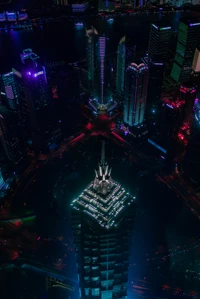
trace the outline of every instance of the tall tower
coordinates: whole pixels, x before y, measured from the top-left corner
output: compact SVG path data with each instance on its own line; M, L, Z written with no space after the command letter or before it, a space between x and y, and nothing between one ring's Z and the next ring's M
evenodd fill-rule
M100 36L99 35L98 40L96 47L96 72L97 76L96 81L96 95L97 101L101 104L106 104L111 100L112 100L112 70L112 57L110 53L109 52L109 39L104 36Z
M126 72L126 84L125 89L124 112L124 122L130 126L137 126L143 122L144 120L144 116L146 105L147 88L148 82L148 67L143 63L138 64L134 63L131 63L127 69Z
M117 65L116 84L116 89L117 101L122 103L124 94L125 74L125 71L128 66L131 62L133 62L135 50L136 47L132 45L127 40L125 36L123 37L122 37L118 45L117 56Z
M197 89L195 85L192 81L188 81L183 83L182 83L180 87L180 99L183 101L185 101L185 116L184 121L189 124L191 124L192 118L192 114L195 101L196 97Z
M77 199L73 200L72 205L72 221L79 277L80 295L80 299L92 299L99 298L104 299L121 298L127 298L127 292L128 274L131 233L133 229L135 210L134 197L127 193L123 187L111 178L111 169L105 160L105 146L103 142L101 159L98 168L95 172L95 178L80 195Z
M19 92L21 93L19 101L19 105L20 121L22 127L23 133L25 140L32 148L37 154L44 150L48 149L48 147L51 142L53 135L53 126L55 126L55 116L53 110L52 96L50 93L47 82L46 73L45 67L40 64L40 60L39 56L33 53L31 49L28 49L23 51L21 55L22 67L22 79L19 78L18 83Z
M174 81L178 83L181 83L190 79L191 74L192 70L192 64L195 51L195 48L199 45L200 37L200 18L193 18L195 19L187 20L189 19L184 19L180 20L179 25L178 34L178 38L175 57L172 69L171 76Z
M163 80L165 67L165 63L167 62L167 58L172 31L171 27L168 24L156 23L151 24L149 41L148 52L148 59L149 75L148 98L148 104L157 104L160 100L162 89Z
M95 43L96 35L98 35L98 33L96 29L92 26L92 27L86 29L87 43L87 58L88 74L88 78L89 84L91 88L92 92L94 87L94 82L95 64Z

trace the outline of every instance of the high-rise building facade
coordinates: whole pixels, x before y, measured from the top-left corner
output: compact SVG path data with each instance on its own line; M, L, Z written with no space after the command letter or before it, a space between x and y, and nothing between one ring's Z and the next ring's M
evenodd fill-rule
M21 137L20 134L20 128L19 123L16 112L9 110L2 106L0 106L0 141L2 145L4 156L9 160L15 164L17 164L22 160L24 156Z
M73 200L72 205L72 221L76 254L77 259L80 293L80 298L85 299L93 299L98 298L100 299L127 298L127 289L128 277L129 259L131 244L131 236L133 228L135 213L134 197L127 193L122 186L111 178L111 170L105 161L104 148L104 142L102 148L102 157L97 171L95 171L95 178L80 195L77 199Z
M192 66L195 50L198 45L199 45L200 37L200 18L195 18L190 20L188 19L184 19L180 20L179 25L178 34L178 38L175 57L171 73L171 76L174 81L178 83L181 83L185 81L189 80L192 72Z
M143 63L138 64L134 63L131 63L127 69L126 72L125 99L124 97L124 122L130 126L138 126L138 125L143 123L144 119L146 104L147 91L148 81L148 66Z
M124 94L125 74L126 69L131 62L133 62L134 58L134 55L136 47L132 45L129 41L128 42L125 36L123 37L122 37L119 43L117 53L117 65L116 84L116 95L118 103L123 101Z
M89 84L91 88L91 89L93 92L94 84L95 64L95 45L96 37L98 34L97 30L92 26L92 27L86 29L87 45L87 60L88 78Z
M22 78L18 78L19 100L19 106L20 122L22 129L25 142L38 154L43 151L48 149L49 145L51 144L54 133L53 134L56 125L55 114L53 107L52 96L50 92L49 87L47 83L46 71L44 66L40 64L40 60L39 56L33 53L31 49L28 49L23 51L21 55L22 66L21 67Z
M15 80L15 74L12 72L8 72L10 73L4 74L1 77L1 90L3 93L5 97L5 103L4 103L7 108L12 110L16 110L17 106L18 100L17 88Z
M149 69L149 75L148 98L148 103L153 105L159 103L160 101L164 76L165 66L167 60L170 42L172 34L172 29L170 25L165 23L153 23L150 28L150 32L148 50L148 57L147 62Z
M101 104L106 104L110 101L112 100L112 73L113 71L112 56L110 52L109 45L109 39L104 36L98 36L98 41L96 45L96 89L95 87L96 93L96 97L97 101Z

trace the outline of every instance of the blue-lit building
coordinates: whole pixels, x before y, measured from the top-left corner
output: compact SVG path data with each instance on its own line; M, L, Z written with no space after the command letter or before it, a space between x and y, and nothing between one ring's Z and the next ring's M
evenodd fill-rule
M18 101L17 84L16 86L15 76L14 72L8 72L10 73L3 74L1 77L1 95L4 100L2 101L5 106L9 109L14 110L16 110Z
M100 104L106 104L110 101L112 100L112 77L113 71L112 56L110 52L109 45L109 39L104 36L98 36L98 41L96 45L96 79L95 86L96 84L95 92L96 92L95 96L97 100Z
M116 83L116 93L117 101L119 102L123 102L124 94L125 79L125 75L126 69L130 63L134 61L134 55L136 47L129 41L128 42L126 36L122 37L118 45L117 54L117 64Z
M137 126L143 123L144 119L146 104L147 91L148 81L148 66L143 63L138 64L134 63L131 63L128 67L126 71L126 83L125 87L124 106L124 123L130 126L130 127L135 126Z
M134 202L135 198L128 193L120 184L112 179L111 174L111 169L105 160L104 142L102 148L101 162L99 163L98 170L95 171L95 179L83 191L77 199L73 200L71 204L72 208L72 222L76 255L78 270L80 298L83 299L111 299L116 298L123 299L127 298L128 273L132 234L134 223L135 213L136 207Z

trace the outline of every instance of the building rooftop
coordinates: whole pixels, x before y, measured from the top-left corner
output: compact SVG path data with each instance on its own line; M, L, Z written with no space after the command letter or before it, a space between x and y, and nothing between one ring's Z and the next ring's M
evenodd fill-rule
M172 29L171 25L167 22L162 22L163 21L159 22L154 22L150 25L152 26L158 30L160 31L165 30L170 30Z
M200 25L200 17L194 17L192 18L181 18L180 21L181 22L185 24L186 25L191 27Z
M131 196L120 184L114 181L111 177L111 169L105 161L105 144L103 141L102 146L101 162L99 164L98 170L95 170L95 178L83 191L78 198L72 201L71 205L74 210L80 211L87 214L96 220L100 226L109 229L113 227L117 227L121 219L120 215L135 199L135 197Z

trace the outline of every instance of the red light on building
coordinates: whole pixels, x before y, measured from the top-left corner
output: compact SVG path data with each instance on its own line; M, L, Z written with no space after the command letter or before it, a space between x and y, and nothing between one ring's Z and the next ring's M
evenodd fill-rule
M184 135L180 133L178 133L178 137L180 140L184 140Z

